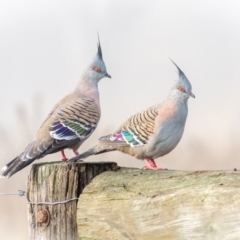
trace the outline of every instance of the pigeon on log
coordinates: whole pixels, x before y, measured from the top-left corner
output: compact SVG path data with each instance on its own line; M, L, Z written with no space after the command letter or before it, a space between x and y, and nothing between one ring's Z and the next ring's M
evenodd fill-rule
M90 156L116 150L127 154L146 162L144 169L160 170L165 168L159 168L155 162L155 159L165 155L172 151L178 144L183 134L188 112L188 101L189 97L196 98L192 92L191 84L185 75L177 65L173 62L177 68L179 76L173 85L166 100L163 102L147 109L132 116L128 119L113 133L100 138L97 145L85 152L69 160L70 161L76 161L84 159Z
M72 92L59 101L53 108L38 131L34 140L28 145L24 151L11 161L4 166L1 171L1 177L9 177L22 169L37 159L39 159L49 154L55 153L60 151L62 156L62 160L66 161L67 159L64 152L64 149L68 148L72 149L75 154L79 156L78 149L81 145L92 133L96 128L100 119L101 112L100 108L98 82L105 77L112 78L107 72L103 59L101 47L99 39L98 40L98 51L96 56L88 67L84 70L76 87Z

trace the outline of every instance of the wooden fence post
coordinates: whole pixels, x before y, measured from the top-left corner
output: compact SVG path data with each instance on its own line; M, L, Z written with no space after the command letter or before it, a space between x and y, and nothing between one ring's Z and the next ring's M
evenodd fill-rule
M39 240L74 240L79 239L77 232L76 214L77 212L77 199L86 185L91 182L94 177L105 171L114 171L118 169L117 164L112 162L90 163L72 163L53 162L49 163L33 164L28 180L27 187L27 198L29 202L28 212L30 239Z

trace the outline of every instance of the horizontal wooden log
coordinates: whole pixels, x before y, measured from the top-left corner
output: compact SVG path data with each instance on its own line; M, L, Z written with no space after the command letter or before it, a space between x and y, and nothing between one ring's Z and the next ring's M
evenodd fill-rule
M134 169L121 169L116 172L106 172L96 177L84 190L80 197L78 204L77 220L79 235L82 240L87 240L91 239L98 240L165 240L182 240L189 239L200 240L207 239L211 240L216 239L240 239L240 173L236 171L198 171L194 172L180 171L154 171Z
M30 239L39 240L74 240L78 239L76 218L77 206L77 202L76 198L78 198L84 187L97 175L105 171L114 170L118 168L116 163L109 162L99 163L73 163L53 162L51 163L42 163L33 165L29 176L27 187L27 197L29 202L28 215L29 221Z

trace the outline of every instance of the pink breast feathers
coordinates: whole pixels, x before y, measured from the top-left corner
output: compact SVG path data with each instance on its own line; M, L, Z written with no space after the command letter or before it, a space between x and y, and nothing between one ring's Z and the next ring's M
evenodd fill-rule
M163 105L161 109L160 108L158 116L156 120L161 122L169 119L173 117L174 117L174 116L177 112L177 105L175 101L172 101L168 103Z

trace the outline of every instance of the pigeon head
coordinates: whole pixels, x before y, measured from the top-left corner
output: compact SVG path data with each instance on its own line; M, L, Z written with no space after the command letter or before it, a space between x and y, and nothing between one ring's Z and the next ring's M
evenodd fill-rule
M180 99L189 99L187 98L191 97L195 98L195 96L192 92L192 88L191 84L185 75L179 67L171 60L176 67L177 67L179 76L177 80L175 82L172 88L171 92L174 97L176 97Z
M91 78L96 80L97 82L101 80L102 78L106 77L111 78L111 77L107 72L105 64L103 60L102 51L99 38L98 39L98 43L97 48L98 46L98 51L93 61L89 66L87 70L88 70L88 74Z

